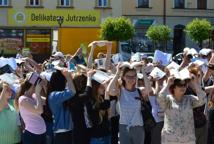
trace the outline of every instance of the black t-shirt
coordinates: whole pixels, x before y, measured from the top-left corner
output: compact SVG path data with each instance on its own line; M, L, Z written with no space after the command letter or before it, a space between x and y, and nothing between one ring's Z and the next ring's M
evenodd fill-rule
M97 137L95 138L107 136L110 134L110 122L108 118L108 114L107 109L111 108L110 107L110 102L109 100L105 100L101 102L98 102L93 98L92 93L92 91L90 95L88 92L89 96L89 101L86 102L87 111L89 116L89 120L92 126L90 129L91 138L92 137ZM100 111L102 111L101 114L100 116Z

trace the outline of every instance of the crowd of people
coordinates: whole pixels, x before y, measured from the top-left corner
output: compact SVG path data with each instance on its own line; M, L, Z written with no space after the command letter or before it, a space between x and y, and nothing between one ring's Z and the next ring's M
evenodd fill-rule
M0 144L120 144L214 144L214 53L211 49L203 48L198 52L192 48L184 48L182 62L180 63L173 62L171 55L157 50L153 58L149 57L145 54L141 53L137 53L133 54L129 61L124 62L119 54L111 54L112 43L108 41L95 41L90 44L90 52L86 59L83 55L80 47L74 55L69 54L65 55L61 52L56 52L47 60L41 64L28 57L23 57L19 54L18 58L0 58L0 65ZM96 59L93 59L95 47L107 45L107 52L98 54Z

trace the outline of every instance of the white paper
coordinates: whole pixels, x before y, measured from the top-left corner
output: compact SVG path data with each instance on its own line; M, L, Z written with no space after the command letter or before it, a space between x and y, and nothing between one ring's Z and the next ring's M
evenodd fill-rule
M20 59L15 59L16 63L20 64L24 62L24 60Z
M19 78L12 73L8 74L10 73L6 73L2 75L0 75L0 79L10 85L13 85L18 79Z
M92 77L92 79L98 82L99 83L103 83L105 81L110 79L111 77L106 73L102 71L96 70L96 72Z
M112 56L112 60L114 64L118 64L118 63L123 61L122 55L118 53Z
M147 55L143 53L137 52L136 53L132 53L131 60L131 61L135 61L138 62L142 60L143 58L147 58Z
M0 60L0 68L8 64L10 66L12 66L10 67L14 70L16 70L17 66L17 64L15 58L7 58L1 57Z
M198 58L196 58L192 60L192 62L199 65L200 66L201 66L205 64L206 66L208 64L208 60L206 59Z
M157 50L156 49L154 56L153 62L157 63L156 62L162 63L161 64L161 65L166 66L169 64L172 56L172 54L161 52L163 51Z
M173 68L178 70L180 67L176 62L172 61L167 67L168 69L172 69Z
M60 64L60 60L54 60L56 61L52 61L51 65L52 64L55 66L59 64Z
M198 53L194 48L190 48L187 52L187 55L192 55L193 56L198 54Z
M186 68L182 69L181 71L179 71L176 69L170 69L170 75L174 75L175 78L178 79L184 80L189 79L191 79L189 70Z
M137 73L138 80L139 79L143 79L143 74L141 73Z
M21 85L19 83L15 83L12 85L10 85L10 88L16 93L18 93L20 89Z
M88 47L93 47L91 46L95 43L98 45L96 46L102 47L106 45L108 43L112 43L112 42L104 40L100 41L94 41L89 44Z
M172 77L172 75L176 78L180 78L180 75L178 69L170 68L172 69L169 69L170 74Z
M46 71L44 71L40 73L40 77L43 79L47 79L45 80L50 81L51 77L53 72L47 71L49 72Z
M138 66L142 66L142 63L140 62L134 62L130 64L129 62L123 62L121 65L121 67L129 67L131 69L136 68Z
M100 68L104 68L105 66L105 64L106 58L103 58L99 59L95 59L95 64L97 64L97 67Z
M189 70L186 68L182 69L180 72L179 70L180 77L182 80L191 79Z
M132 54L131 59L132 62L136 61L137 62L141 61L141 56L139 52Z
M199 53L201 55L205 55L206 56L213 50L210 49L204 48L200 50Z
M150 74L150 76L151 76L155 79L160 79L162 78L167 74L161 70L157 67L155 67Z

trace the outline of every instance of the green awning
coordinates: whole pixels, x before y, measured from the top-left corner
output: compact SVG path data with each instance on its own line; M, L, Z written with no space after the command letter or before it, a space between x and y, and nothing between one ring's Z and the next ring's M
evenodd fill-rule
M137 27L148 27L150 26L154 23L154 19L141 19L137 20L134 26Z

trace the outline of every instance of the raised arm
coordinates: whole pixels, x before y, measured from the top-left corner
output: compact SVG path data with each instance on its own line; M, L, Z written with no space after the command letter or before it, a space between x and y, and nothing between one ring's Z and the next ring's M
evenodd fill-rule
M112 48L112 44L113 43L109 42L105 45L107 45L107 53L105 63L105 68L106 70L110 70L111 68L111 54Z
M93 67L93 58L94 50L96 46L96 43L93 43L89 54L88 59L87 68L92 69Z
M144 69L145 68L142 68L142 72L145 85L145 91L147 95L148 97L149 95L152 91L152 87L147 75Z
M10 95L9 90L10 89L8 85L4 84L3 83L3 87L0 97L0 112L4 109L5 105L6 104L7 104L8 99Z
M120 64L118 64L117 69L117 71L113 78L110 82L108 86L107 85L106 94L113 96L119 96L120 90L118 80L120 76Z
M67 81L68 89L73 92L72 93L74 96L76 94L76 90L74 85L73 82L71 75L71 73L70 72L66 72L65 76Z
M166 110L168 107L170 103L170 101L167 96L169 93L169 87L173 84L174 80L174 77L172 76L171 75L168 79L166 86L163 87L158 95L157 100L160 106L163 110Z

